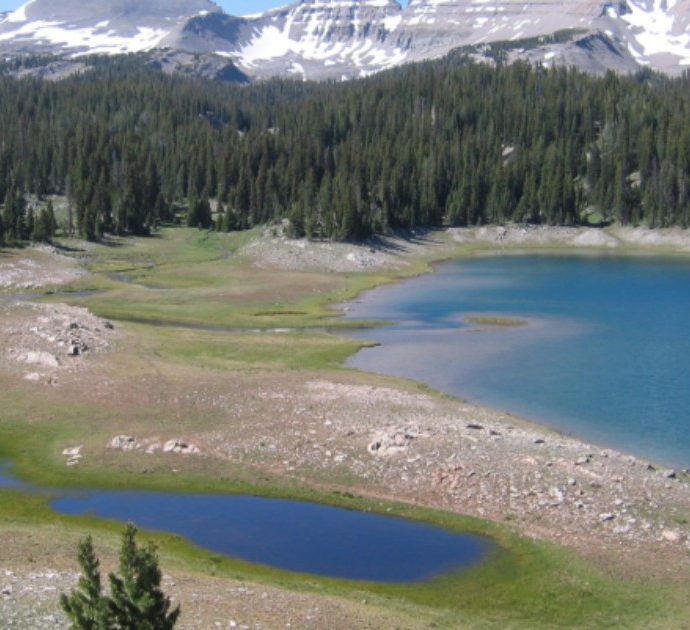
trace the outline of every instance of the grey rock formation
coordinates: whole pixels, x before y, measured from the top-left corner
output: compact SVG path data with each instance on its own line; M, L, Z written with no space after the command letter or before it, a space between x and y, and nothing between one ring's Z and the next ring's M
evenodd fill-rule
M90 2L34 0L0 19L0 52L7 54L43 52L75 57L94 52L110 54L157 50L157 61L163 69L241 78L234 66L255 79L276 76L316 79L346 79L360 77L408 62L439 58L459 47L476 59L526 59L540 65L573 65L589 72L631 72L646 66L676 75L690 65L690 0L572 0L565 3L552 0L412 0L405 9L395 0L301 0L283 8L248 17L231 17L209 0L95 0Z
M4 54L19 53L68 53L73 56L93 53L116 54L154 49L162 46L166 38L174 39L177 32L183 29L194 17L222 11L219 7L209 0L148 0L141 2L134 0L62 0L55 2L48 0L31 0L17 10L6 15L0 23L0 49Z

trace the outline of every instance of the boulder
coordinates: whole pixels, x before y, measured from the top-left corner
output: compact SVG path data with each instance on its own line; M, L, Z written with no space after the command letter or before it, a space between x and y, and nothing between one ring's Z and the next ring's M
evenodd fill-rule
M674 543L681 541L681 535L679 531L673 530L664 530L662 533L662 537L665 541Z
M63 455L69 457L81 457L81 452L83 445L76 446L67 448L65 448L62 452Z
M109 449L117 450L130 451L136 448L137 443L135 438L131 436L125 435L118 435L111 440L108 444Z
M172 439L163 444L163 452L167 453L184 454L200 454L200 449L196 446L179 439Z

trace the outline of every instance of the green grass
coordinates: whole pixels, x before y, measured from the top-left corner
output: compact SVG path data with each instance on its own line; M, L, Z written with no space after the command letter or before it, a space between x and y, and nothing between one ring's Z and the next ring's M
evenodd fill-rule
M76 468L67 468L60 453L65 444L83 443L90 454L101 452L106 438L140 427L178 427L166 404L129 408L124 400L121 416L87 396L68 399L49 387L40 392L26 382L3 388L0 382L0 459L12 460L19 475L43 487L141 488L179 492L233 492L313 501L413 518L455 530L490 536L500 549L486 566L414 586L364 584L299 575L224 558L199 549L174 535L148 534L160 547L164 566L268 584L314 594L335 595L399 610L434 627L529 628L681 627L690 614L686 584L663 584L647 580L609 576L564 548L519 538L506 526L404 504L374 500L316 488L296 478L274 476L235 464L202 458L187 463L183 474L173 475L165 457L151 456L107 454L87 458ZM109 368L112 379L156 379L159 370L203 384L204 375L301 370L316 373L336 370L362 344L324 332L322 328L346 325L334 319L334 306L372 287L429 270L430 260L418 260L403 271L362 273L272 272L255 269L236 252L255 233L221 234L169 228L152 238L116 239L91 251L89 265L94 274L74 284L73 289L99 289L105 292L84 298L60 296L59 300L87 306L99 315L128 322L181 323L225 327L235 332L182 329L131 323L121 326L137 343L129 355L116 355ZM90 531L110 550L117 549L120 524L88 518L67 518L51 512L43 496L0 491L0 531L20 530L50 544L70 545ZM208 427L218 420L213 414L191 418L185 426ZM517 325L507 318L477 316L475 324ZM126 274L132 282L119 282L111 274ZM269 332L275 328L294 329L286 333Z
M467 322L480 325L484 325L502 327L523 327L529 324L528 322L522 319L488 315L478 315L465 318Z
M231 559L197 548L176 535L147 533L144 538L154 540L160 549L164 569L178 569L249 581L317 594L334 595L359 600L363 595L379 606L400 608L432 618L438 627L449 627L544 628L679 627L688 606L681 587L657 586L641 582L614 580L594 570L567 551L545 543L534 543L511 534L500 526L435 511L398 504L310 492L298 498L412 518L440 525L452 530L491 536L499 546L489 561L480 567L415 585L391 585L355 582L302 575ZM67 517L51 512L44 497L0 490L0 530L21 527L39 537L52 532L51 544L64 546L89 532L95 536L98 544L113 550L122 527L119 523L86 517Z
M242 244L255 237L255 232L222 234L181 228L165 228L158 236L148 238L114 239L110 247L97 247L91 253L90 270L95 274L73 285L74 290L94 289L104 292L85 298L69 298L70 302L87 304L92 311L101 316L125 321L215 326L255 329L285 328L352 327L352 324L336 319L333 306L352 298L367 289L411 275L427 271L430 267L424 262L415 263L403 272L338 274L322 272L278 272L252 268L250 262L236 253ZM128 282L118 281L115 276L128 276Z

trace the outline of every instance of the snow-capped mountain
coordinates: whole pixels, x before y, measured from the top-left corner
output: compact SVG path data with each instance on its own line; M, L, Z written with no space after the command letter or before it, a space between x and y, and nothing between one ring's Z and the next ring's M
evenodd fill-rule
M210 0L148 0L141 2L130 0L61 0L54 2L47 0L31 0L12 13L7 14L0 23L0 50L6 53L29 52L66 52L72 55L87 54L116 54L149 50L165 46L166 37L174 40L175 34L193 18L222 10Z
M114 54L143 51L166 50L157 55L173 65L195 53L214 58L216 66L226 59L251 77L292 76L315 79L355 78L412 61L438 58L461 46L471 57L493 57L497 49L509 59L524 58L543 65L572 64L591 72L615 71L628 72L647 66L675 75L690 65L690 0L573 0L564 3L551 0L412 0L405 9L395 0L301 0L280 9L245 18L229 16L210 0L92 0L86 3L75 0L32 0L16 11L0 17L0 54L51 53L75 57L93 53Z

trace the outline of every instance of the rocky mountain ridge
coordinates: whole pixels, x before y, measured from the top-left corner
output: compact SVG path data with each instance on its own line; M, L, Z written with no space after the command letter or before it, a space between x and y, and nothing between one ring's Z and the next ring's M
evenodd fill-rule
M6 55L46 53L77 57L92 53L110 54L165 50L167 60L173 52L213 57L211 65L223 74L221 59L252 78L291 77L310 79L352 79L410 62L442 57L458 47L481 60L495 56L495 44L501 42L500 51L509 60L524 58L541 65L573 65L594 74L606 71L631 72L647 66L670 74L680 74L690 63L690 0L576 0L566 3L544 0L413 0L404 8L395 0L300 0L285 7L252 16L236 17L227 14L210 0L152 0L143 4L130 0L95 0L85 5L74 0L64 0L56 4L46 0L31 0L19 9L0 18L0 52Z

